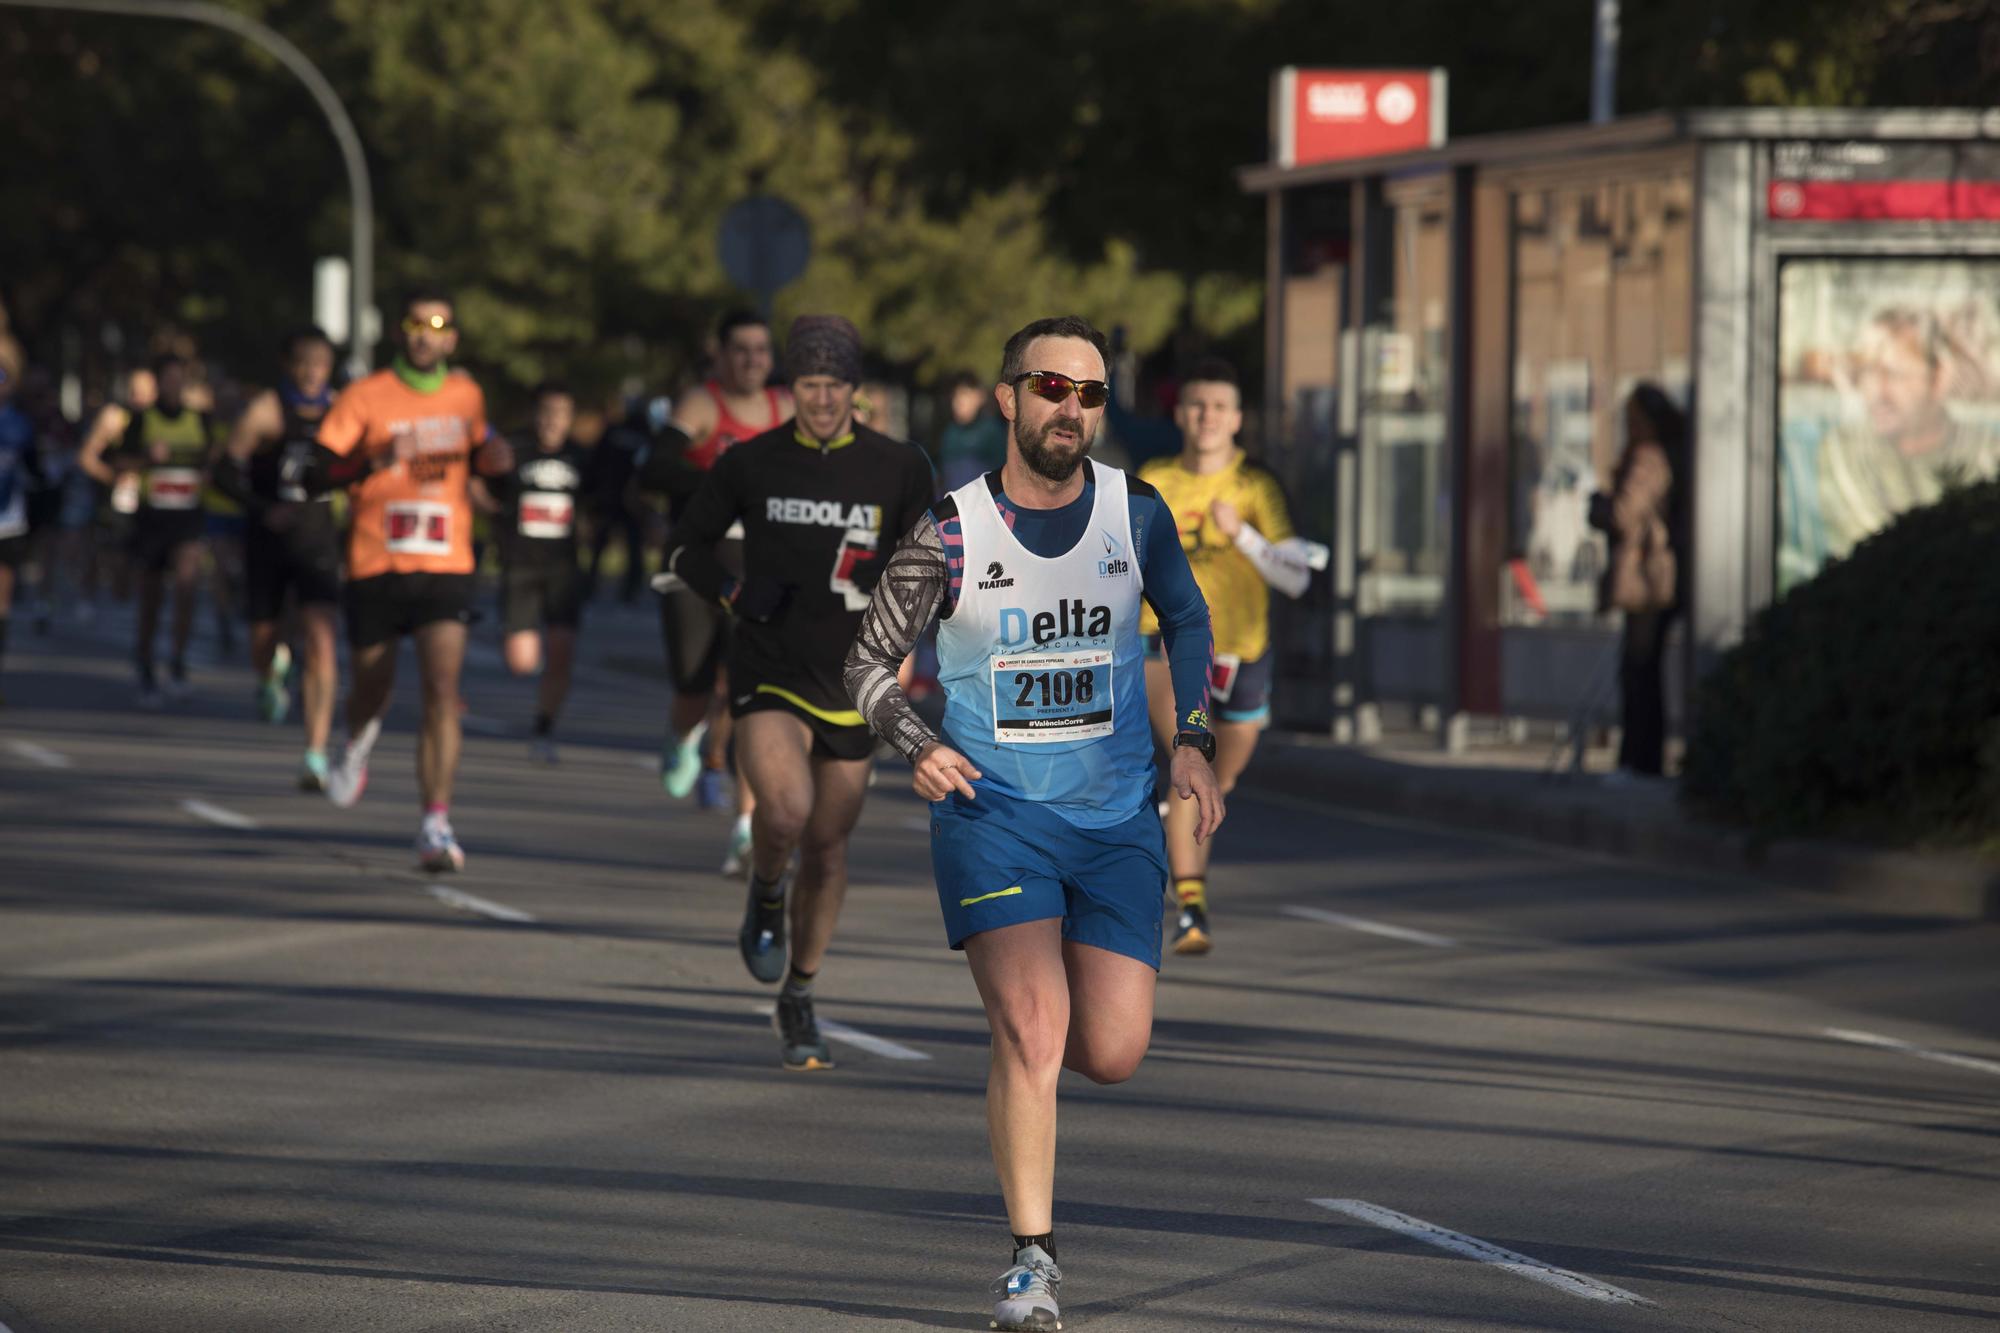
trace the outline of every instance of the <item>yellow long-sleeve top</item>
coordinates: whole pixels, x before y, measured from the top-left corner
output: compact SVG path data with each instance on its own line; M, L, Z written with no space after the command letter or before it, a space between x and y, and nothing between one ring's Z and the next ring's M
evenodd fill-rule
M1155 460L1142 468L1139 476L1157 489L1176 519L1181 541L1210 612L1216 654L1253 661L1263 656L1269 648L1269 590L1255 566L1218 527L1209 511L1217 500L1227 501L1247 523L1274 545L1295 535L1280 484L1272 473L1252 461L1238 448L1224 469L1200 475L1184 466L1180 457ZM1158 632L1149 607L1142 616L1142 631L1149 635Z

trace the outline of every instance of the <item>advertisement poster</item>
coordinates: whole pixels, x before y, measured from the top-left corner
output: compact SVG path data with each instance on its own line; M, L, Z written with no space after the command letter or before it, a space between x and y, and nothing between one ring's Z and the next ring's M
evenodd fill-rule
M1814 576L1828 559L1840 557L1908 509L1937 501L1952 482L1986 479L2000 469L2000 259L1792 259L1781 267L1778 396L1780 523L1777 577L1780 593Z

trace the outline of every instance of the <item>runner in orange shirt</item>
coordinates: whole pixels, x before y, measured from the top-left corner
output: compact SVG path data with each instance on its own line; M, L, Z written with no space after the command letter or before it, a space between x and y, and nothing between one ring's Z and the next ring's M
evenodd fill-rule
M341 393L321 425L314 488L327 485L352 487L346 606L353 681L347 703L348 740L328 777L328 796L342 808L354 805L366 785L368 760L394 685L398 640L406 634L414 640L422 678L422 723L416 764L424 812L417 843L420 865L430 871L462 870L464 858L447 814L461 746L459 688L475 581L469 484L473 468L490 477L512 469L512 451L504 440L488 430L482 392L470 377L445 365L458 343L452 302L429 291L411 297L401 326L403 350L392 366L357 381Z

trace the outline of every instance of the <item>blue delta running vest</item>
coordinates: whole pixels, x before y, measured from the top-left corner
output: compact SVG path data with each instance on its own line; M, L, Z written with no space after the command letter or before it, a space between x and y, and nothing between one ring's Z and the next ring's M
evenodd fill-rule
M957 606L938 625L939 678L946 694L945 739L983 774L975 787L1046 805L1075 827L1106 828L1130 819L1151 801L1153 755L1145 695L1143 641L1139 631L1142 582L1133 540L1125 474L1116 469L1094 464L1094 508L1083 537L1065 554L1050 558L1035 555L1018 541L998 509L984 476L953 493L961 523L965 564Z

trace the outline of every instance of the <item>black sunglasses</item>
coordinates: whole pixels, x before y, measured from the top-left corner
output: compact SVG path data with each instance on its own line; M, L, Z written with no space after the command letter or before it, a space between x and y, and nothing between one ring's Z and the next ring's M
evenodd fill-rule
M1087 380L1079 381L1055 372L1035 371L1016 376L1010 383L1017 385L1024 381L1028 382L1029 391L1052 403L1061 403L1073 392L1082 408L1089 410L1103 407L1108 399L1108 384L1102 380Z

